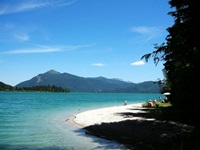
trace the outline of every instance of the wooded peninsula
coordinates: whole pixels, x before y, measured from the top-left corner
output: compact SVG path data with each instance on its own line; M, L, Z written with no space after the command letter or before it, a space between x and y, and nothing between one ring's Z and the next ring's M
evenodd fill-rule
M0 91L14 91L29 92L70 92L70 90L68 89L63 89L63 88L52 85L44 86L40 86L24 87L19 87L21 88L11 86L3 83L4 82L0 82Z

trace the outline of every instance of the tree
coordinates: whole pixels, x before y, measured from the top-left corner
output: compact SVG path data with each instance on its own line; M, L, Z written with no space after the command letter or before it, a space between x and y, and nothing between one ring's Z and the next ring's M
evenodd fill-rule
M13 87L10 85L4 83L0 81L0 91L9 91L13 90Z
M152 56L156 65L159 61L164 61L164 69L167 77L166 84L170 85L171 99L172 104L179 110L181 111L182 117L194 122L198 122L198 118L194 115L200 113L200 100L198 99L200 88L199 89L200 81L200 71L199 67L200 61L200 37L199 39L200 31L200 12L199 5L197 0L170 0L169 3L173 9L174 8L176 10L168 13L174 18L174 22L173 26L168 28L167 30L169 34L166 38L166 43L162 43L159 47L156 43L155 48L156 50L149 54L142 56L142 59L148 60Z

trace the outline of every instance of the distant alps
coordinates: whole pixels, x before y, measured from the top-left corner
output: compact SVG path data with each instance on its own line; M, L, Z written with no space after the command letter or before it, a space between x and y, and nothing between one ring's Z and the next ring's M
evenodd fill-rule
M53 70L51 70L44 73L39 74L31 79L20 83L15 86L18 87L27 87L38 86L53 85L64 88L70 89L71 92L104 92L131 93L159 93L160 91L159 87L157 83L157 82L152 81L148 81L140 83L135 83L123 81L119 79L110 79L103 77L93 77L95 78L87 77L82 77L74 75L67 73L61 73L57 71Z

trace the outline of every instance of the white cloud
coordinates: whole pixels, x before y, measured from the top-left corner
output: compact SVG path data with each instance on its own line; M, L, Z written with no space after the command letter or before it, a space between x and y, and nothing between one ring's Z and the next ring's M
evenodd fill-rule
M22 42L29 41L29 35L25 33L18 33L14 34L14 36L18 41Z
M40 47L42 48L36 48L24 49L12 50L5 53L8 54L24 54L39 53L46 53L57 52L62 51L62 49L58 47L53 47L55 48L51 47L45 48Z
M146 64L143 62L145 61L139 61L131 63L132 66L137 66Z
M152 27L140 26L136 26L138 27L134 27L130 28L130 29L131 32L135 32L141 34L156 34L162 32L160 31L162 30L157 27Z
M3 38L0 39L1 42L25 42L30 41L31 37L30 35L35 32L36 32L36 28L32 25L28 24L24 25L15 24L11 23L0 23L0 32Z
M68 45L52 46L38 45L40 46L36 46L33 48L29 48L19 49L7 51L5 52L0 53L3 54L25 54L40 53L49 53L60 52L64 52L78 49L93 46L91 45Z
M106 65L102 63L95 63L91 65L93 66L102 67Z
M70 5L76 1L72 0L68 1L62 0L47 0L43 1L45 0L29 1L26 0L22 1L18 1L18 3L12 4L14 3L10 4L12 3L7 3L1 4L0 9L0 15L16 13L30 11L36 9L47 7L51 7L64 6Z
M130 28L130 31L136 33L140 35L137 37L138 38L134 40L134 42L141 43L141 45L136 49L138 50L142 49L148 42L154 39L159 37L162 33L164 30L159 27L154 26L150 27L146 26L137 26Z

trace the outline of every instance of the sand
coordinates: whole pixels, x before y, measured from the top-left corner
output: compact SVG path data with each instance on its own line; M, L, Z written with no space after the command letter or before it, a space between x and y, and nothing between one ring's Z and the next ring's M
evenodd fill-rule
M136 103L138 104L133 104L122 106L117 106L105 108L98 109L86 111L78 114L76 115L72 118L74 123L84 128L85 127L93 125L98 125L102 123L108 123L124 121L129 120L153 120L153 118L150 118L134 117L130 115L126 115L126 116L120 114L124 114L127 113L131 111L133 113L144 113L146 112L141 110L146 109L142 107L142 103Z
M178 122L163 120L158 120L155 115L155 114L149 113L148 109L154 109L152 108L146 108L142 107L142 103L136 103L138 104L133 104L122 106L117 106L105 108L86 111L78 114L74 116L70 119L73 123L86 130L86 134L94 135L98 137L116 141L125 145L131 149L138 149L142 150L151 149L160 149L161 147L165 150L172 149L186 149L194 145L191 141L190 137L193 130L192 126L184 124Z

